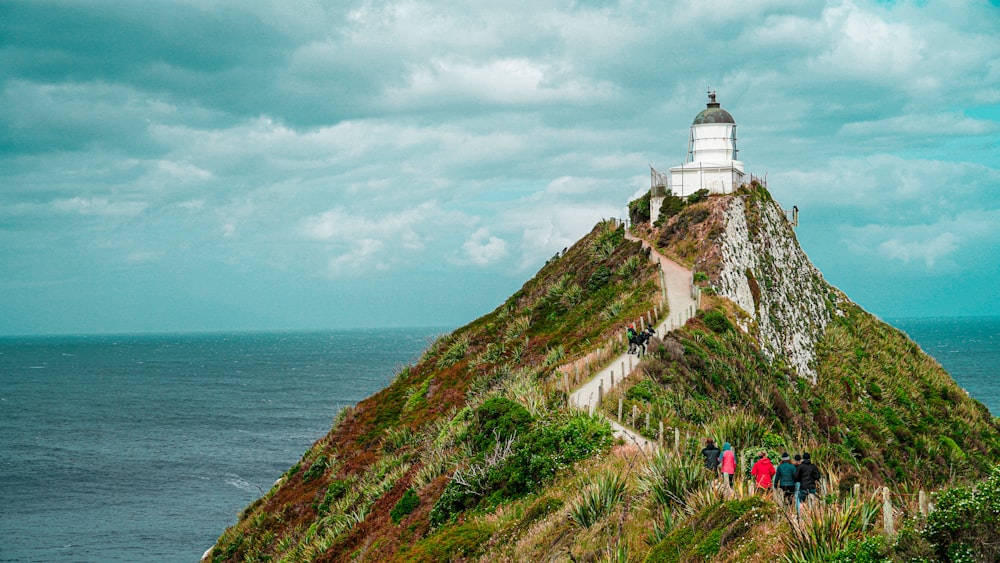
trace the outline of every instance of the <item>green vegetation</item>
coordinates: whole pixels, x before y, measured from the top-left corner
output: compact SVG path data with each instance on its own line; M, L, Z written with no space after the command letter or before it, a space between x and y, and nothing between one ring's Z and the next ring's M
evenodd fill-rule
M418 362L400 371L389 387L340 414L329 434L315 443L266 495L251 504L217 541L212 561L889 561L984 561L997 559L1000 472L992 469L1000 453L1000 429L982 405L968 398L934 361L900 333L848 302L829 300L833 318L818 347L815 383L799 377L780 357L768 358L760 348L752 319L721 297L705 295L696 317L664 337L653 339L637 371L607 393L595 417L566 407L568 389L623 349L621 326L655 310L660 293L656 269L638 243L626 241L621 226L606 221L567 251L558 253L498 309L434 342ZM669 218L660 231L643 230L680 260L698 264L696 282L707 285L714 276L710 256L724 198L698 195L670 200ZM797 513L780 498L754 490L747 472L761 450L771 453L810 451L824 476L819 492ZM705 437L734 444L739 467L731 488L704 469L700 452ZM621 399L623 424L655 440L661 423L667 431L664 447L652 454L614 441L608 419L616 420ZM896 535L885 536L880 489L888 485L897 512ZM936 511L920 517L915 491L935 488ZM772 282L746 271L756 305ZM751 186L732 196L771 204L765 189ZM748 212L749 229L762 228Z
M593 478L583 491L579 500L572 503L569 509L569 517L578 525L585 528L589 528L608 515L621 503L627 491L626 481L617 473L602 473Z
M398 524L401 519L412 513L415 508L419 505L419 498L416 493L412 488L408 488L400 499L390 512L390 516L394 524Z

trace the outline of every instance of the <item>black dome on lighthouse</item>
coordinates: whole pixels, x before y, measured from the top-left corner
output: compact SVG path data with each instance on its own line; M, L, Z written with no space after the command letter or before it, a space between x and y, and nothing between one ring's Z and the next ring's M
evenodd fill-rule
M702 110L695 118L692 125L709 124L736 123L732 115L727 111L721 108L720 104L716 100L716 93L713 91L708 94L709 102L706 109Z

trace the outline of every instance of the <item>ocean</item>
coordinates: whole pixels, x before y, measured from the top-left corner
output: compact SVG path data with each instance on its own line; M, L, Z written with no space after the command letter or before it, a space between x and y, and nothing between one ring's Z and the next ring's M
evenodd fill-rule
M928 354L933 357L952 375L953 379L973 397L987 406L994 417L1000 416L1000 317L952 317L948 318L922 318L894 319L886 321L902 330Z
M0 338L0 561L119 561L194 562L235 521L240 510L257 498L318 439L327 432L337 412L386 386L400 367L414 361L441 329L388 330L291 333ZM950 372L960 384L995 413L1000 413L1000 318L892 319Z
M119 561L196 562L226 528L236 522L239 511L261 495L318 439L327 433L337 412L386 386L402 366L412 363L442 329L390 329L302 333L0 338L0 538L0 561Z

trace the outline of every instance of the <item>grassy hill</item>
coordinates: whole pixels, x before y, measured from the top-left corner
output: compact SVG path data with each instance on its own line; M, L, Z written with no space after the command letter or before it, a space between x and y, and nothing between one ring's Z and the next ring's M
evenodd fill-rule
M558 254L497 310L437 340L417 363L402 370L387 388L340 414L332 429L219 539L210 556L213 561L727 561L804 560L873 561L948 558L970 544L985 554L991 527L972 529L982 519L957 515L975 501L987 513L1000 502L987 494L1000 477L987 478L1000 450L1000 429L983 406L965 395L942 369L901 333L860 309L815 274L807 272L813 311L795 305L800 278L782 276L784 256L799 251L790 228L780 225L767 191L757 186L734 195L674 204L670 219L656 230L639 231L661 251L698 269L705 294L700 312L685 326L653 342L638 374L608 394L601 412L592 417L565 407L573 379L556 368L585 357L583 379L620 346L624 324L663 315L657 270L639 244L627 241L622 226L605 221L565 253ZM810 451L824 473L821 497L799 518L770 495L755 494L745 478L752 457L759 452ZM701 443L706 436L733 443L742 465L732 490L710 477L700 464ZM755 261L738 281L753 298L729 298L726 274L734 236L746 238L748 248L765 240L778 258ZM654 453L615 443L605 418L615 418L620 397L626 423L654 439L661 421L667 429L665 447ZM883 535L880 486L889 486L898 519L897 534ZM917 516L916 491L948 486L931 517ZM815 336L794 350L782 346L786 334ZM734 208L750 228L733 235ZM820 304L826 313L820 328L812 318Z

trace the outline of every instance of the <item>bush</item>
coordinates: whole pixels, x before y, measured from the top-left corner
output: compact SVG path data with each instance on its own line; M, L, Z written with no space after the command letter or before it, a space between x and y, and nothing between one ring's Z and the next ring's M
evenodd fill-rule
M1000 557L1000 528L996 521L1000 513L1000 466L985 480L975 486L958 486L936 494L936 509L927 517L927 525L921 534L932 544L939 558L944 561L997 561Z
M390 516L394 524L398 524L401 519L413 512L419 504L419 497L412 488L408 488L400 499L390 512Z
M651 402L658 387L654 382L648 379L644 379L627 390L626 395L626 399L646 402Z
M594 271L594 272L590 277L587 284L588 290L592 292L596 292L607 284L612 279L612 271L606 266L602 265Z
M525 434L533 421L531 414L520 404L512 400L502 397L492 397L484 402L475 412L475 419L470 434L470 438L477 452L483 452L493 448L497 441L507 439L518 434Z
M485 497L490 503L497 503L537 491L539 486L543 484L560 470L609 446L612 440L611 426L603 419L580 414L576 414L563 419L536 421L529 431L524 432L513 445L512 453L496 465L489 467L481 489L469 490L452 480L432 509L430 515L431 526L438 526L448 521L456 514L477 505ZM481 451L471 463L482 463L484 457ZM494 401L493 405L506 404ZM508 412L517 410L510 407ZM508 403L514 402L504 399Z
M650 218L650 200L651 196L650 192L646 192L644 195L637 199L629 202L628 206L630 220L633 225L649 222Z
M708 189L703 188L689 195L687 199L687 204L693 204L697 203L707 200L710 193Z
M660 210L660 215L655 224L659 226L685 208L685 202L684 198L670 194L668 194L661 205Z
M303 474L302 481L307 482L323 475L329 467L329 461L328 457L324 455L319 455L313 462L305 473Z
M326 513L332 503L340 498L346 493L349 488L350 484L348 481L337 479L333 479L328 486L323 499L318 508L318 512L322 514Z
M709 329L716 333L724 333L733 329L733 326L724 313L715 309L704 312L703 321Z

